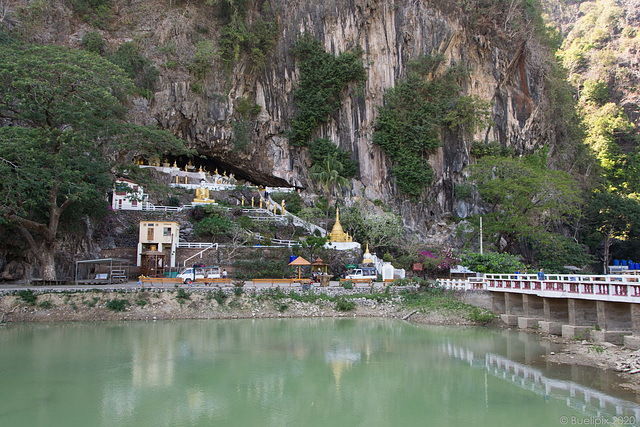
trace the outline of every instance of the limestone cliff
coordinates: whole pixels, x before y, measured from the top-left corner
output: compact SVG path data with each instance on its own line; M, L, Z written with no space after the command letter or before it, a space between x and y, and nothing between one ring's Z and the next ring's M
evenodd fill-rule
M401 214L408 228L424 234L442 218L453 215L465 217L479 208L470 201L457 201L453 187L462 180L469 161L472 140L496 141L518 153L530 152L544 144L551 148L551 156L562 151L562 135L550 114L550 103L546 88L550 56L531 32L514 29L510 21L520 10L497 11L495 17L483 16L484 10L463 10L456 1L426 0L308 0L249 2L248 20L266 8L275 11L278 33L275 49L267 54L266 67L256 70L247 57L240 56L230 69L214 59L206 76L198 81L188 69L198 41L209 40L218 47L220 26L215 7L196 0L113 0L112 5L113 18L107 29L98 29L112 52L122 42L133 40L161 72L152 101L138 100L131 117L140 122L156 122L187 140L192 147L238 177L260 184L293 186L312 190L309 172L310 163L306 149L291 147L285 135L295 111L292 92L299 77L291 47L301 33L310 32L334 54L361 45L368 77L362 93L357 94L354 88L346 89L341 109L317 132L317 136L330 138L359 162L359 172L352 188L344 196L347 203L359 198L383 200ZM473 137L448 132L442 136L442 147L429 159L436 173L435 183L418 203L399 196L389 171L390 161L371 140L378 107L382 104L384 92L405 75L407 62L421 53L442 53L449 64L466 64L472 71L462 90L492 102L492 125ZM36 2L20 1L9 2L15 11L13 25L24 28L24 33L35 40L79 47L83 35L97 29L78 18L66 1L51 0L33 23L20 22L20 16ZM261 112L250 121L250 146L244 151L235 150L230 141L238 115L237 106L241 98L249 99L261 106ZM467 8L475 2L464 2Z

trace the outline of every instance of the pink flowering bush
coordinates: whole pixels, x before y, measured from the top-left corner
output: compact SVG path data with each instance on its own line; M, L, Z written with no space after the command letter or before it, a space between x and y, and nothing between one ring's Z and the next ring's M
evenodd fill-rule
M447 270L458 263L458 259L457 257L451 248L446 247L438 250L435 254L429 250L421 251L418 255L418 262L422 263L424 271L433 273Z

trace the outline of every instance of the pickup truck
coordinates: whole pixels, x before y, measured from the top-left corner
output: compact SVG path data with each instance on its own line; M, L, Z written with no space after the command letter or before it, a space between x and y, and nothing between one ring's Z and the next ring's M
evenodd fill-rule
M186 285L200 278L221 278L220 267L201 267L195 269L195 277L194 274L193 268L189 267L182 271L177 277L181 279Z
M357 268L348 271L345 277L347 279L369 279L376 280L378 275L376 268Z

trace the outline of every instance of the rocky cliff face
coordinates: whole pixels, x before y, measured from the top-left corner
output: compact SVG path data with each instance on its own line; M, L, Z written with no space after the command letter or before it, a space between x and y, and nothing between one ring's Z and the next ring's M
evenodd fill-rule
M317 136L330 138L360 163L359 173L346 197L347 203L357 198L370 200L379 199L397 208L408 228L424 234L437 222L450 215L464 217L479 209L472 202L456 201L454 186L462 180L470 158L469 150L472 140L497 141L521 154L548 143L552 151L563 143L557 139L553 123L547 116L549 103L545 88L549 57L533 36L514 38L506 19L473 26L455 2L394 0L299 0L250 5L252 14L267 6L276 11L279 30L275 51L268 55L265 69L256 72L247 58L240 58L230 71L216 60L204 80L198 82L183 65L192 61L197 39L207 38L217 45L220 28L214 8L199 1L129 1L114 1L113 29L99 31L113 50L123 41L134 40L161 72L153 101L139 100L133 116L137 121L156 122L187 140L192 147L238 177L268 185L289 185L311 190L308 154L304 148L291 147L285 135L295 111L293 92L299 77L295 59L290 50L294 41L303 32L309 32L324 43L326 49L335 53L361 45L368 78L360 95L352 88L345 91L342 106L329 122L318 130ZM472 71L462 90L492 102L492 125L471 138L451 133L442 135L442 146L430 161L436 173L435 183L418 203L404 199L396 192L387 157L371 141L378 106L382 105L384 92L405 75L407 62L421 53L442 53L449 64L466 64ZM52 1L40 30L32 36L43 41L79 46L83 35L95 29L76 18L63 1ZM235 151L231 141L234 120L238 117L237 100L241 98L251 99L261 106L261 113L250 122L251 143L246 152ZM173 46L172 59L163 51L165 46Z

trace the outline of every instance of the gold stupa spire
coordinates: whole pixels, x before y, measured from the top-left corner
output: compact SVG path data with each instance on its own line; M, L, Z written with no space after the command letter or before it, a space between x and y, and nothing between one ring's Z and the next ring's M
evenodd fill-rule
M363 259L362 264L368 264L373 263L373 260L371 258L371 253L369 252L368 241L366 245L366 250L363 256Z

